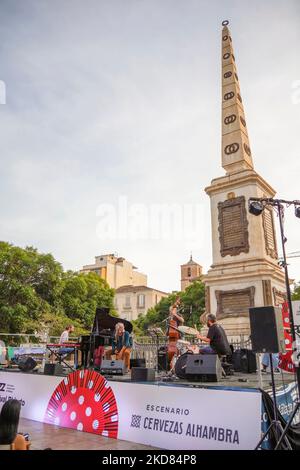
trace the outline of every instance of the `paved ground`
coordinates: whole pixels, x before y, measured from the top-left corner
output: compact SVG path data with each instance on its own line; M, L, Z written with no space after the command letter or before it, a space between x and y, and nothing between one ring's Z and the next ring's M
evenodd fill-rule
M31 450L42 450L50 447L53 450L135 450L144 450L155 449L154 447L143 445L121 440L108 438L71 429L61 428L57 426L42 423L23 418L20 420L19 431L29 433L32 444L31 446Z

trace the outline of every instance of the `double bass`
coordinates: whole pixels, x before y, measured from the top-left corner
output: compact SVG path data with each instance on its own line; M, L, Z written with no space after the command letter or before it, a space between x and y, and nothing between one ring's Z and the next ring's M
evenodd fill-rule
M177 352L177 341L180 339L181 335L178 329L179 323L183 324L184 320L178 313L178 309L180 304L180 299L178 298L175 302L170 308L170 312L169 319L168 329L167 333L168 339L167 351L168 363L171 364L172 360Z

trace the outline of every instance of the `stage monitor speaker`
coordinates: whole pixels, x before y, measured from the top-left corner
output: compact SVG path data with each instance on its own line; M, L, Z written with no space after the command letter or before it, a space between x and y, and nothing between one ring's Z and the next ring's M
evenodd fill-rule
M283 324L282 313L281 308L272 306L267 306L263 307L253 307L249 309L251 335L252 349L254 353L285 353L285 342Z
M146 362L145 358L138 358L134 359L130 359L130 368L132 369L134 367L146 367Z
M18 368L24 372L28 372L33 370L37 365L37 362L31 357L27 357L23 356L25 357L19 357L18 360Z
M50 363L46 363L44 367L44 375L50 375L59 376L64 374L64 369L62 365L62 364L57 363L55 364Z
M155 370L151 368L138 367L134 367L131 371L131 380L133 381L140 382L148 382L155 381Z
M207 382L217 382L221 379L222 375L222 368L221 363L219 357L215 354L191 354L187 356L186 372L186 376L187 380Z
M100 373L104 375L122 375L126 374L127 370L127 369L123 360L103 360L100 369Z

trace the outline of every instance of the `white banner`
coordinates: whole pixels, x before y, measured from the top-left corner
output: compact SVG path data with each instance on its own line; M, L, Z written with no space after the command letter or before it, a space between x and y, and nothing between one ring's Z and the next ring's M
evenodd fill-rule
M108 382L104 377L93 371L77 371L65 378L31 374L0 372L0 408L8 398L16 398L22 402L22 417L107 436L167 449L253 449L261 437L261 395L259 391L229 390L153 384L144 384L112 381Z

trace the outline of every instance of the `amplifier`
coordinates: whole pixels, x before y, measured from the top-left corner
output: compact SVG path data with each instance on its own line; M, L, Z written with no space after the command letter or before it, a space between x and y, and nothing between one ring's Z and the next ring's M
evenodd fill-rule
M130 368L132 369L134 367L146 367L146 362L145 358L138 358L134 359L130 359Z
M44 374L47 375L63 375L64 373L64 369L62 365L58 363L54 364L50 363L46 363L44 367Z
M139 381L143 382L148 381L155 381L155 370L150 368L138 367L134 367L131 371L131 380L139 382Z
M123 360L103 360L100 369L100 373L104 375L122 375L126 374L127 370L127 369Z

